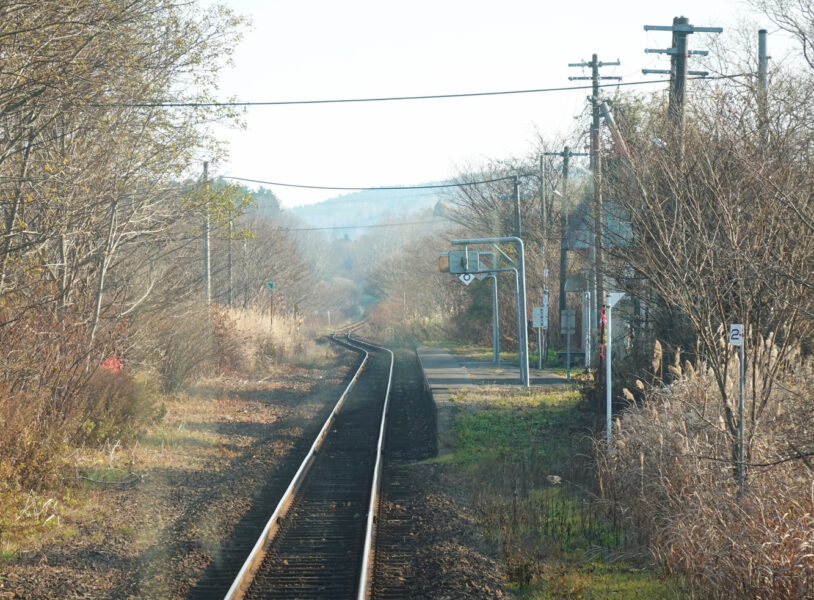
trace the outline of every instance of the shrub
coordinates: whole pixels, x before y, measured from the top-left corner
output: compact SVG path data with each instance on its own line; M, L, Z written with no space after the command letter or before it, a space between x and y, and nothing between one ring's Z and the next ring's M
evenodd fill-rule
M644 401L625 410L615 424L612 447L607 451L604 439L597 439L595 445L601 489L616 517L634 526L649 542L654 557L667 571L684 574L692 588L719 598L756 598L793 599L809 597L814 585L814 501L811 484L814 467L806 455L812 452L810 428L814 418L814 363L796 350L775 374L763 369L762 353L777 352L768 339L755 349L746 371L747 386L745 402L746 482L744 495L738 496L735 437L726 425L727 414L738 407L724 404L712 373L704 364L670 366L676 380L667 387L647 389L639 384ZM729 373L738 373L737 354L730 357ZM726 384L737 390L737 375Z
M254 359L253 352L249 344L249 336L238 330L235 320L230 312L223 308L213 307L210 312L210 322L212 327L213 355L216 371L219 375L250 372L254 365Z
M162 319L155 332L155 346L153 359L161 382L162 390L167 393L176 391L193 376L202 372L215 356L214 337L206 310L194 307L188 307Z
M124 370L115 370L103 366L96 371L83 392L84 402L82 417L79 421L73 441L77 443L102 443L108 441L130 442L142 432L144 427L159 420L163 415L163 409L159 402L158 387L154 379L145 376L135 377Z
M76 315L67 310L59 316L43 308L33 308L14 319L14 325L4 328L0 358L0 485L8 487L40 488L57 476L58 457L71 437L78 415L82 413L82 390L91 374L88 365L101 361L104 341L98 339L90 344L87 329L76 325ZM0 321L10 319L10 311L0 308Z

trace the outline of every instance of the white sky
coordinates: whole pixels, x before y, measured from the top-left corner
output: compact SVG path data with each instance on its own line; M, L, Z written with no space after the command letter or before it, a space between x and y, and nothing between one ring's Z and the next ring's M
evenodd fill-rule
M642 68L669 68L667 56L644 54L644 48L666 48L671 44L669 32L644 32L643 25L670 25L674 16L688 16L692 25L734 27L751 13L738 0L683 0L679 2L624 0L555 2L548 0L415 0L399 2L377 0L219 0L254 21L234 55L235 66L223 74L220 95L248 101L267 101L395 96L544 88L570 85L568 75L590 75L589 71L567 67L568 63L589 60L594 52L604 61L621 60L621 67L603 67L601 75L622 75L625 82L657 78L640 74ZM524 156L532 150L538 129L545 136L567 134L584 105L588 90L510 96L333 105L257 107L246 110L246 130L217 130L230 146L230 161L214 167L214 174L302 184L349 186L407 185L445 179L488 158ZM273 188L285 207L309 203L335 196L337 192ZM690 36L690 47L703 50L707 33ZM756 23L773 31L770 22L753 14ZM664 83L638 89L664 89Z

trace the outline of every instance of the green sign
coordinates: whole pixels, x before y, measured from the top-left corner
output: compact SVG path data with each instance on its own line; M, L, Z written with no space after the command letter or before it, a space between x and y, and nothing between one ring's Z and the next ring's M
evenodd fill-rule
M274 283L272 282L267 282L266 284L270 290L273 290L274 286Z

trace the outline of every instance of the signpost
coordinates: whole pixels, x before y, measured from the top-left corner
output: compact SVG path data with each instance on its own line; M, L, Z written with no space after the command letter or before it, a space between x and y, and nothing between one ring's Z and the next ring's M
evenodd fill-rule
M271 291L270 302L270 332L273 328L273 322L274 296L273 290L274 288L274 282L266 282L267 287Z
M611 437L612 385L611 362L612 364L612 309L625 294L621 292L610 292L606 294L606 313L607 317L606 336L607 341L606 372L605 376L606 386L606 434L608 449L610 451Z
M739 348L740 369L739 386L739 428L738 432L739 454L738 470L739 490L739 495L743 495L744 483L744 404L743 400L745 375L744 364L744 328L743 324L729 324L729 344Z
M564 309L560 311L560 333L566 335L567 342L566 349L566 362L567 382L570 382L571 344L571 335L575 333L575 311L573 310Z

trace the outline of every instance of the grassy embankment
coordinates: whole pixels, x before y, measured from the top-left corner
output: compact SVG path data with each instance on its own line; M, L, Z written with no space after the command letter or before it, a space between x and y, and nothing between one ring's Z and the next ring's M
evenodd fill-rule
M104 524L115 520L110 491L130 489L159 469L183 469L191 472L211 468L212 464L232 458L235 445L243 441L229 440L219 429L222 422L249 419L263 420L265 411L273 412L274 407L259 403L251 416L241 413L247 404L243 398L276 390L286 374L293 380L285 385L296 387L297 373L327 368L333 364L332 353L327 345L319 345L288 321L278 320L273 332L268 330L268 322L259 312L235 310L229 314L229 326L235 353L248 354L227 362L242 364L242 370L224 373L218 367L224 356L211 352L203 366L173 392L162 392L156 381L150 381L150 406L159 407L153 418L132 425L139 432L126 440L113 437L97 443L74 444L65 439L54 452L52 483L33 489L23 489L0 482L0 567L49 544L56 544L87 534L88 523ZM156 380L160 375L153 371L133 374L137 380ZM132 527L120 526L122 534L129 538ZM189 352L203 352L206 348L191 347ZM193 356L188 361L199 360Z
M649 568L642 550L630 536L605 518L595 503L590 431L594 418L580 401L577 389L563 387L526 390L514 388L485 388L456 395L451 400L459 407L455 419L456 451L439 459L457 465L475 488L474 502L488 543L494 544L506 561L510 587L521 598L531 600L562 598L599 599L663 599L684 597L678 583L661 578Z

